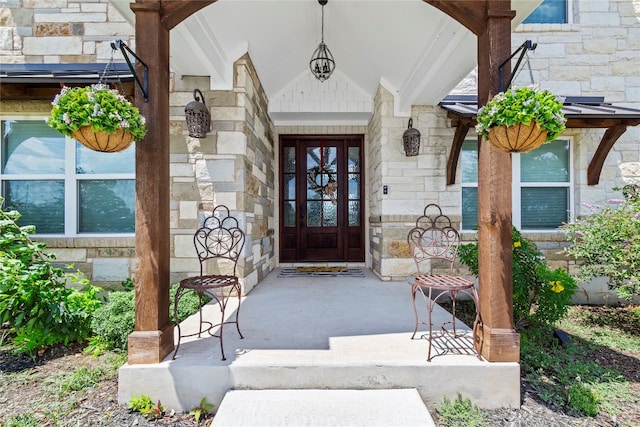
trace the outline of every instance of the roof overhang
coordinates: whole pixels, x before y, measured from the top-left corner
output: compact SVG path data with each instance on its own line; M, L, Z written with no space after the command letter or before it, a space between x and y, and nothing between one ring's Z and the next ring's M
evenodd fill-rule
M336 73L326 82L310 81L309 60L319 41L321 29L321 8L317 1L265 0L217 0L186 19L171 30L170 45L171 69L179 79L183 76L208 76L211 90L230 90L233 86L233 65L243 54L249 54L269 102L269 114L275 125L305 125L360 124L369 120L373 112L373 100L381 85L394 96L395 116L409 116L413 105L435 105L477 66L477 37L460 23L433 6L418 0L331 0L325 7L324 36L336 62ZM511 8L517 13L511 24L513 29L540 4L542 0L511 0ZM108 0L133 25L135 16L130 7L130 0ZM341 98L326 98L327 92L346 94ZM365 101L358 98L362 94L367 95Z
M85 86L101 82L116 87L129 97L133 96L133 86L134 76L126 63L70 63L68 64L0 64L0 98L4 100L51 100L60 90L64 86Z
M604 102L604 97L574 97L565 97L563 105L563 112L567 121L566 128L605 128L606 130L589 164L587 172L587 185L594 185L598 184L602 167L607 156L614 144L626 130L630 126L640 125L640 110ZM456 128L453 142L447 163L447 184L454 184L458 160L463 143L470 128L475 126L478 110L477 97L468 95L457 95L455 96L448 96L438 105L446 110L452 126Z

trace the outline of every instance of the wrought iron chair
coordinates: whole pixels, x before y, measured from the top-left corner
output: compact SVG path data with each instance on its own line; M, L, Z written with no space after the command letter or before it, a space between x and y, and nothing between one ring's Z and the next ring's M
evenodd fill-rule
M412 299L415 317L415 328L411 339L414 339L420 324L428 324L429 332L428 362L432 359L433 332L432 313L440 298L449 294L452 304L452 319L440 325L441 336L455 340L459 338L456 327L456 302L460 293L468 295L474 303L476 310L476 315L473 327L474 335L478 340L476 330L481 323L480 312L478 308L478 296L473 281L454 275L453 270L458 248L460 244L460 236L457 230L453 228L449 217L442 214L441 208L436 204L428 204L424 209L423 215L417 219L415 227L410 230L407 238L417 269L417 274L414 279L412 287ZM448 274L427 274L423 272L425 265L429 265L430 270L433 270L433 263L440 259L448 268ZM416 293L422 294L427 311L428 318L426 322L420 321L416 304ZM480 358L476 348L472 351ZM452 331L445 327L452 324Z
M181 281L174 297L174 316L176 323L178 335L177 343L173 356L174 360L180 346L181 338L195 336L201 337L202 333L207 333L211 336L219 338L222 360L226 360L224 352L223 339L223 325L228 324L235 324L239 335L243 338L238 321L241 298L241 288L237 274L237 264L245 243L245 233L239 228L237 219L230 215L229 209L223 205L218 205L213 209L212 214L205 219L202 226L194 233L194 243L200 266L200 275L187 278ZM178 319L178 305L180 298L188 291L196 292L199 298L199 329L198 333L182 334L180 323ZM203 319L203 298L205 294L209 296L218 304L221 314L220 323L214 323ZM235 320L225 320L225 311L229 300L233 295L237 295L238 301L238 307L235 314ZM208 274L209 271L215 271L215 274ZM213 330L219 326L218 332Z

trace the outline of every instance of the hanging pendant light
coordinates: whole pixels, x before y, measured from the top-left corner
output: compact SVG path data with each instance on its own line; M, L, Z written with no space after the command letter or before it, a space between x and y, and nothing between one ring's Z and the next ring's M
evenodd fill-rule
M311 72L316 78L322 82L328 79L335 69L335 62L332 54L324 42L324 7L328 0L318 0L318 1L322 7L322 14L321 41L313 54L309 64Z

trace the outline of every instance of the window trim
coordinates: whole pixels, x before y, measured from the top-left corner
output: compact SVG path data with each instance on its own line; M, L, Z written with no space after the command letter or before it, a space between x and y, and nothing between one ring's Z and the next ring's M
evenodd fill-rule
M79 221L79 182L85 180L131 180L135 181L136 176L135 171L131 173L119 173L109 174L105 173L87 174L76 173L76 141L71 138L65 136L65 173L47 174L4 174L0 167L0 189L5 181L31 180L64 181L65 194L64 225L64 234L44 233L36 233L34 236L50 238L109 238L134 237L136 232L108 233L82 233L78 232L80 226ZM0 114L0 121L20 120L27 121L47 120L49 113L37 112L22 112L18 114L6 113Z
M575 188L574 155L575 151L574 144L574 138L570 136L561 136L556 139L561 140L568 141L569 145L568 165L569 171L569 180L566 182L527 182L523 184L520 180L520 153L513 153L511 156L512 160L511 164L512 168L512 223L518 230L522 230L521 225L522 216L521 207L521 191L522 187L565 188L569 189L567 216L570 220L573 216L575 205ZM461 188L460 193L460 209L461 227L462 227L463 208L462 197L462 188L478 188L478 181L464 183L461 176L462 168L459 168L459 180ZM529 233L560 233L560 228L554 229L528 229L523 231ZM470 142L476 143L477 139L466 137L463 143ZM461 232L474 232L478 230L461 228Z
M542 23L527 23L523 21L520 25L531 26L535 26L536 28L547 25L557 26L561 25L574 24L573 14L574 2L571 0L564 0L566 7L566 22L562 23L548 23L550 22ZM533 13L542 3L536 7L531 13Z

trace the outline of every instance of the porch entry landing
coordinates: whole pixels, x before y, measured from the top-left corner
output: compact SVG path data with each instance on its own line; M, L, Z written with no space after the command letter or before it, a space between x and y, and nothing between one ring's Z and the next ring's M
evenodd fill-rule
M234 328L225 329L225 353L228 360L222 361L218 342L212 338L183 338L178 356L174 361L169 357L159 364L122 366L119 373L119 403L126 404L132 396L147 395L169 408L188 411L199 404L203 396L218 408L228 390L368 390L415 389L430 410L440 403L443 397L455 398L458 391L482 408L517 407L520 402L520 378L519 365L513 362L491 363L479 359L474 355L442 354L451 343L435 348L433 360L427 363L428 339L411 339L415 323L412 306L410 281L385 282L363 267L364 277L321 277L279 278L280 268L272 272L242 300L239 321L244 339L240 339ZM450 320L450 314L437 305L433 313L434 320ZM197 314L183 322L182 329L197 329ZM235 307L229 306L226 315L235 316ZM205 310L217 310L216 305L208 304Z

